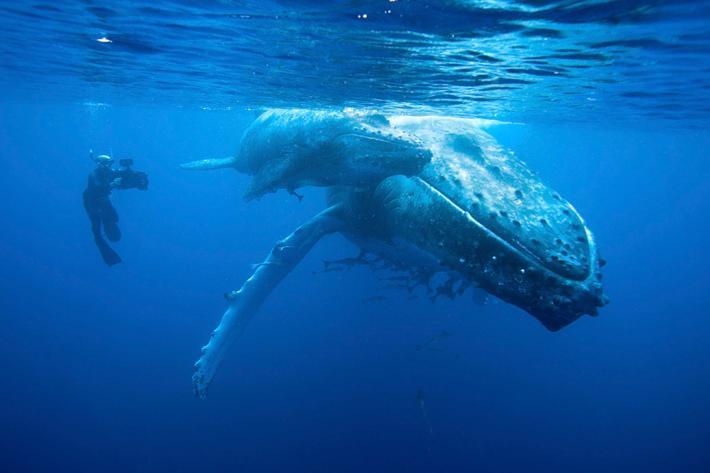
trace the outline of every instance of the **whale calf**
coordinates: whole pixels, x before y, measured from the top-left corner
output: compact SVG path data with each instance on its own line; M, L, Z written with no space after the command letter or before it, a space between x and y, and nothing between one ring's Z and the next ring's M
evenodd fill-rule
M295 110L271 110L264 113L248 127L241 140L238 153L232 158L208 159L182 164L183 169L194 170L207 170L230 167L253 177L244 195L247 201L281 189L292 191L302 186L344 186L361 187L370 186L388 176L397 174L410 175L417 174L430 161L431 153L418 142L417 138L400 129L391 127L384 116L376 114L343 113L327 111Z

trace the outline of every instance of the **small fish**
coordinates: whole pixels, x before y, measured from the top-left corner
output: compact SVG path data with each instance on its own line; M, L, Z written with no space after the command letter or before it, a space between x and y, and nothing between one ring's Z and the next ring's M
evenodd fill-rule
M339 271L352 268L353 267L359 265L371 264L373 262L367 258L367 253L363 251L355 257L349 257L337 260L327 260L323 261L324 268L322 272Z

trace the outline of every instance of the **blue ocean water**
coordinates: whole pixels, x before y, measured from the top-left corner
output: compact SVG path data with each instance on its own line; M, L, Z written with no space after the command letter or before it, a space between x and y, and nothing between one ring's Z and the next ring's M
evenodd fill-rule
M74 471L256 471L704 472L710 470L710 295L708 235L710 208L710 3L698 1L551 1L543 0L290 2L286 1L87 1L7 2L0 5L0 214L4 220L0 248L0 358L4 372L0 392L0 470L11 472ZM348 108L496 119L507 123L489 131L578 209L592 229L605 259L604 288L611 301L596 318L586 317L553 334L520 309L492 299L482 306L469 297L410 300L405 291L383 290L374 272L359 266L343 272L322 272L323 261L357 255L357 248L338 235L323 240L269 297L241 340L230 351L205 401L192 397L192 366L225 308L223 293L239 287L276 242L324 207L323 189L306 188L302 202L282 191L248 204L241 199L249 178L230 169L195 175L177 168L185 160L233 155L245 128L266 107ZM124 238L114 246L125 261L111 269L103 264L94 246L81 195L92 167L88 150L134 160L150 177L150 190L113 192Z

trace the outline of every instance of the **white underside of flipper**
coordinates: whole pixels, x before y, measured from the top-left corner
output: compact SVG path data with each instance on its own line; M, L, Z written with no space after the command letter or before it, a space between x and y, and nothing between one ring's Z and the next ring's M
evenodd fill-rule
M201 398L206 397L208 387L214 376L218 367L230 345L239 337L264 300L281 281L302 259L323 236L342 230L344 225L341 215L341 206L337 204L320 213L298 228L291 234L276 244L265 261L257 266L252 274L238 291L234 291L227 296L231 303L217 327L213 332L209 341L202 349L202 355L195 364L195 372L193 376L193 386L195 395Z

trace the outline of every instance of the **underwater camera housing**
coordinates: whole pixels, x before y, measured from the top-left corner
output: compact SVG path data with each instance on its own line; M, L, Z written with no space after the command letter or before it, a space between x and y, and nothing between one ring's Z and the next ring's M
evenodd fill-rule
M133 160L131 159L122 159L118 161L121 168L118 172L121 179L121 183L118 187L122 189L126 189L135 188L141 190L147 190L149 182L147 173L139 171L132 170Z

